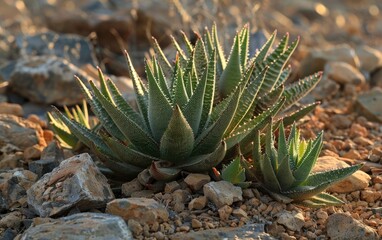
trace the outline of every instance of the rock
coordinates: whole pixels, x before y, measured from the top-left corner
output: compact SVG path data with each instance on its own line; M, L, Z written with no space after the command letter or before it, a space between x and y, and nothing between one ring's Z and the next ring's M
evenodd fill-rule
M39 33L32 35L22 35L16 38L16 47L21 57L32 56L54 56L65 59L72 64L78 67L80 67L86 64L97 65L97 62L93 53L94 51L92 46L89 41L85 38L77 35L67 34L57 34L53 32L49 31L47 32Z
M288 228L289 230L294 231L300 231L303 226L304 226L305 222L304 216L300 212L296 213L297 212L291 212L284 210L284 211L278 214L277 223L281 224Z
M129 219L128 222L128 226L129 228L132 232L134 236L138 236L142 234L143 233L143 229L140 223L136 221L133 219Z
M368 186L371 179L369 175L362 171L358 170L350 176L340 181L335 183L328 188L327 191L332 192L342 193L346 193L364 189ZM312 172L324 171L341 168L347 167L351 166L346 163L342 161L337 158L330 156L325 156L323 157L319 157L316 164L313 169Z
M345 115L341 115L337 114L338 115L334 115L331 119L332 124L337 128L342 129L346 129L350 127L352 123L352 121L349 117Z
M382 160L382 144L381 146L373 148L372 149L369 153L368 159L373 162L380 162L378 161Z
M22 221L24 217L22 213L18 211L14 211L7 214L0 219L0 228L6 228L19 229L22 223Z
M324 72L324 78L329 78L342 85L351 84L359 86L359 85L363 85L367 82L365 78L356 68L349 64L344 62L330 62L325 65Z
M201 222L197 219L192 219L191 222L191 227L194 229L198 229L202 227L203 226L202 222Z
M23 153L21 152L18 152L14 153L9 153L11 154L3 153L0 157L0 169L13 169L23 167L23 160L24 162Z
M218 213L220 218L220 220L225 221L227 221L229 218L233 210L230 206L226 205L224 205L224 206L218 209Z
M18 116L20 117L23 116L23 111L22 107L18 104L8 103L4 102L0 102L0 114L8 114Z
M353 123L350 128L349 135L351 138L362 137L366 137L368 135L368 131L367 128L357 123Z
M192 231L188 233L178 233L171 236L170 240L181 240L188 239L186 240L213 239L234 239L253 240L258 239L271 240L276 239L264 232L264 224L248 224L241 227L231 228L228 227L198 231Z
M60 145L55 141L53 141L49 143L47 147L44 148L41 154L41 160L52 160L56 161L60 163L61 162L65 159L63 150Z
M184 182L194 191L198 191L207 183L211 181L210 175L190 173L184 180Z
M173 202L182 203L186 203L191 198L191 194L187 191L186 190L178 189L179 190L175 190L172 194L172 196Z
M200 210L202 209L206 206L207 202L207 198L205 196L202 196L192 199L188 205L189 210L195 210L193 209Z
M357 136L359 137L355 137L353 140L355 144L365 147L370 146L371 146L375 143L372 140L361 136Z
M60 105L58 106L78 104L82 102L83 97L82 93L75 80L75 75L79 77L82 80L90 79L87 74L71 63L64 59L53 56L33 56L18 60L10 79L9 86L13 91L35 103L51 104ZM61 90L66 89L66 91Z
M28 203L34 210L37 214L43 217L52 216L56 216L69 212L73 207L82 211L94 208L104 207L110 200L115 198L105 176L101 174L88 153L84 153L65 160L56 168L50 173L46 174L27 191L28 199Z
M382 88L382 68L380 68L377 70L373 73L372 73L370 82L371 86L375 86L381 88Z
M236 210L235 208L232 212L232 215L237 218L239 219L244 218L248 218L248 216L246 212L247 211L242 210L244 209L238 208Z
M374 203L378 201L378 200L382 198L382 193L378 191L368 190L370 189L366 189L362 191L361 192L361 199L369 203Z
M185 208L185 204L184 203L176 202L175 203L173 206L173 210L178 213L182 212Z
M150 39L147 35L147 31L153 36L158 38L163 38L163 44L168 45L172 42L168 36L171 33L190 25L191 20L188 14L173 12L177 8L172 1L164 1L155 0L146 2L116 1L92 1L80 4L76 2L76 8L58 7L47 2L41 3L36 8L36 3L29 2L25 4L31 12L33 16L39 16L41 24L56 32L65 33L72 33L87 36L94 32L97 37L97 43L115 52L121 52L118 40L131 44L138 39L141 40L136 44L138 48L149 44ZM115 32L109 30L113 28Z
M300 75L305 76L310 75L316 72L324 70L324 66L329 62L342 62L347 63L356 68L360 65L359 60L353 48L346 44L342 44L329 48L323 50L319 49L312 50L308 53L307 57L302 60L300 67Z
M247 199L251 199L255 197L255 195L252 189L250 188L245 189L241 190L243 191L243 197Z
M21 149L21 150L25 150L26 148L31 147L37 144L42 146L46 145L45 141L43 137L43 131L40 126L32 122L12 115L0 114L0 147L4 143L9 143Z
M27 207L27 195L26 191L34 184L37 179L37 175L27 170L13 169L15 170L11 170L4 172L0 173L0 195L4 202L4 206L9 210L22 207Z
M5 90L9 89L9 81L14 70L16 66L17 62L17 60L12 60L14 61L8 61L2 65L0 65L0 87L2 93L5 93Z
M131 197L136 198L152 198L154 195L154 191L147 189L143 189L145 190L136 191L131 193Z
M50 172L59 165L59 162L53 159L49 159L47 160L43 160L31 161L28 166L30 171L34 173L38 176L38 178L42 177L43 175Z
M327 226L327 234L330 239L347 240L352 240L350 239L359 240L366 240L379 239L378 235L374 229L353 218L349 216L344 213L335 213L330 215L328 219Z
M222 206L227 205L229 206L234 202L243 200L242 195L242 191L240 187L235 187L232 183L224 181L221 181L217 182L210 182L204 185L203 189L204 195L205 196L210 200L219 208L224 207Z
M358 160L361 159L361 154L359 153L360 152L354 149L351 149L351 150L345 153L342 157L350 159L354 159Z
M121 188L123 196L130 197L132 193L143 190L144 188L145 187L141 184L140 183L137 178L133 179L133 180L126 183L122 184Z
M365 116L368 120L382 123L382 109L380 105L382 101L382 89L381 89L376 88L371 91L363 94L359 96L358 97L355 104L355 108L357 112L361 115Z
M41 152L42 154L43 147L37 144L36 145L28 147L25 149L23 155L25 160L28 160L37 159L41 157Z
M169 214L164 205L159 203L153 199L143 198L124 198L122 199L116 199L108 203L106 209L106 213L108 213L122 217L126 221L132 219L142 224L146 223L148 224L152 224L158 221L167 221L169 217Z
M86 239L107 240L111 239L122 240L134 239L131 232L124 221L120 217L107 214L97 213L79 213L66 217L56 219L50 222L31 227L26 230L21 237L21 240L46 239Z
M378 50L365 45L364 45L357 47L355 50L358 57L360 61L360 68L368 72L371 72L378 68L382 66L382 53Z
M171 193L181 188L180 184L176 181L173 181L165 184L165 188L164 189L165 193Z
M319 83L316 86L311 92L310 94L317 100L331 99L333 97L337 94L340 88L340 85L336 82L328 78L323 78L325 79L321 79Z
M12 240L16 239L17 231L9 228L8 227L5 231L0 233L0 239L5 240Z

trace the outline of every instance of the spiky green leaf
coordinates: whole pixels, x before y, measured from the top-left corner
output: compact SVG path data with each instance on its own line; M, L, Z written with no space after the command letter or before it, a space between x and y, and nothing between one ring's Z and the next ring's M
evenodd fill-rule
M228 60L226 67L223 71L218 83L219 85L219 90L222 97L226 97L230 95L239 85L241 80L242 80L242 71L240 55L240 40L238 36L236 36L234 42L229 59Z
M173 112L172 116L168 124L168 126L161 139L160 144L160 148L161 158L168 161L175 163L181 163L187 160L193 149L194 141L194 135L192 129L188 123L178 105L176 105Z

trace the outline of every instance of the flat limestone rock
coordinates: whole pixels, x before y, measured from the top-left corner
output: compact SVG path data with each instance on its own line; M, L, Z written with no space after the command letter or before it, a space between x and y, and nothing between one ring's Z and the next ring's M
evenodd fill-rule
M113 193L107 181L106 177L102 174L94 163L89 154L85 153L71 157L63 161L60 165L51 172L46 174L27 191L28 203L35 211L39 215L43 217L51 216L56 216L64 214L74 207L82 211L88 210L94 208L104 207L106 203L114 199Z
M21 240L35 240L48 239L52 240L67 239L72 239L83 240L87 239L98 240L126 240L133 239L132 233L127 226L124 220L120 217L101 213L80 213L65 217L35 226L33 226L26 230L21 237Z
M225 181L220 181L218 182L210 182L204 185L203 189L204 195L205 196L211 201L219 208L223 207L222 206L226 205L230 206L234 202L243 200L242 195L242 191L240 187L235 187L232 183Z
M330 239L347 240L353 239L362 240L373 240L379 239L378 234L374 230L374 229L351 217L343 213L336 213L328 217L327 228L327 234Z
M165 206L159 203L153 199L145 198L138 198L132 197L130 198L116 199L108 203L106 209L106 213L120 216L127 221L131 219L143 224L145 223L152 224L158 221L167 221L169 217L169 214Z

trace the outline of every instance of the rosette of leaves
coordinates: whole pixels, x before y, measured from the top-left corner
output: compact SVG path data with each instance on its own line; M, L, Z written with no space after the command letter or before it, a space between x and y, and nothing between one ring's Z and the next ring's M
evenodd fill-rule
M145 62L147 84L139 77L127 53L126 57L131 78L133 82L138 110L129 105L123 98L111 80L106 80L100 71L100 89L93 82L85 83L78 80L88 102L102 125L102 130L93 132L57 111L55 113L80 140L95 151L103 161L116 175L127 178L132 178L146 168L154 179L166 181L176 178L182 170L192 172L204 172L219 164L229 150L233 152L235 146L240 145L247 149L257 131L267 125L267 120L290 106L312 89L320 78L320 73L285 88L283 87L291 69L282 69L297 45L298 40L288 46L288 35L285 36L274 50L270 50L275 38L275 33L255 56L248 58L249 30L248 25L236 34L230 55L226 61L218 40L215 26L211 33L206 31L204 38L198 37L194 46L184 37L186 45L185 51L174 41L178 54L174 61L169 61L154 39L154 47L157 55ZM284 118L285 123L296 120L314 108L314 103Z
M106 166L118 174L128 178L133 178L148 167L150 176L159 181L167 181L176 178L182 170L192 172L204 172L219 164L225 155L227 145L223 138L224 133L229 126L236 111L242 91L239 87L219 105L213 107L215 72L216 55L212 54L210 63L205 73L189 95L186 89L184 76L186 69L182 68L180 61L176 59L173 75L168 81L160 66L154 57L151 61L151 65L146 64L146 70L148 85L144 85L134 69L128 55L126 54L137 97L138 112L132 108L124 99L110 78L106 80L100 70L100 89L91 80L88 87L81 80L77 79L79 84L94 112L98 117L104 129L96 133L87 128L56 110L53 114L64 122L72 132L85 144L95 151Z
M250 37L249 25L247 25L238 32L234 39L229 56L224 52L219 40L215 24L211 30L205 29L203 36L197 35L196 43L192 45L188 37L182 32L183 38L177 40L173 37L173 44L179 54L180 62L191 70L185 76L187 80L186 89L192 89L203 74L209 63L211 53L216 52L216 74L214 102L219 102L231 94L240 86L243 90L239 100L239 107L233 118L230 126L224 134L227 144L227 149L234 152L236 142L240 143L242 154L250 153L251 145L255 132L265 126L265 121L261 116L269 115L273 117L277 115L279 121L274 122L277 127L280 123L281 118L286 126L298 120L314 109L318 102L302 106L298 110L292 113L288 109L309 92L317 84L321 77L320 72L285 86L286 81L290 75L292 69L286 64L298 45L299 38L289 44L289 34L284 35L278 45L273 48L276 37L276 30L262 47L255 54L249 51L251 42ZM159 45L154 38L154 49L165 75L170 77L174 70ZM254 124L253 118L258 120Z
M74 135L65 123L61 119L56 117L48 112L47 115L49 123L57 138L61 146L70 149L78 149L81 145L79 139ZM83 99L82 108L78 105L70 109L66 106L64 106L64 110L67 117L70 118L79 123L88 129L93 129L96 125L96 121L92 121L89 117L87 105L85 100Z
M344 168L320 172L311 172L314 166L321 150L323 141L322 136L322 132L313 140L300 140L300 134L294 123L288 138L286 139L283 123L280 125L277 145L277 149L275 148L272 124L270 124L265 137L265 142L264 151L261 150L260 137L260 132L256 135L254 143L253 160L254 169L253 175L260 180L262 188L266 190L272 196L278 200L289 202L294 201L310 207L320 207L344 204L341 200L330 194L322 192L332 184L349 176L362 167L362 165L356 165Z

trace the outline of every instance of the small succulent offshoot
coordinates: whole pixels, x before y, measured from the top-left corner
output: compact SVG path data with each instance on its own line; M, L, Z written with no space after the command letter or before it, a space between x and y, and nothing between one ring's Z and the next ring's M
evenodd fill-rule
M49 123L57 138L61 146L65 148L72 149L76 149L80 148L81 144L78 138L71 131L65 123L59 118L49 112L48 111L47 115ZM82 108L78 105L70 109L66 106L64 106L64 110L67 117L70 118L79 123L88 129L93 129L96 125L95 119L91 120L88 113L87 103L83 99Z
M227 165L223 167L221 173L216 170L214 171L217 178L221 180L227 181L242 188L248 188L251 184L251 182L247 181L246 180L246 176L245 169L242 165L242 161L246 161L242 155L240 155L233 160Z
M254 143L253 160L255 175L261 183L261 187L277 200L289 202L294 201L310 207L320 207L344 204L341 200L330 194L322 192L332 184L345 178L361 168L363 165L356 165L344 168L320 172L311 172L317 160L323 144L322 132L313 140L300 140L300 132L293 123L288 139L286 139L283 124L280 125L277 145L277 149L275 148L272 124L269 124L268 129L266 133L264 151L261 150L260 132L256 135Z

